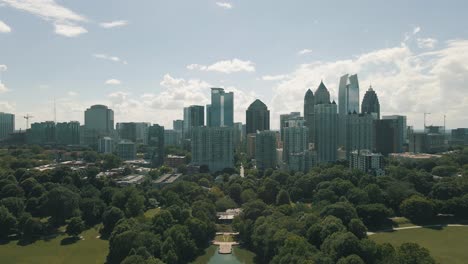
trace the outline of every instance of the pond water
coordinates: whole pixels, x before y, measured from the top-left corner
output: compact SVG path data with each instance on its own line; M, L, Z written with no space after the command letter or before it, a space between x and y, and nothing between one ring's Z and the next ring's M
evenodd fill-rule
M254 264L253 258L254 259L255 254L245 249L243 249L237 246L233 247L233 254L218 254L218 247L213 245L206 250L205 254L197 258L192 264L222 264L220 263L227 264Z

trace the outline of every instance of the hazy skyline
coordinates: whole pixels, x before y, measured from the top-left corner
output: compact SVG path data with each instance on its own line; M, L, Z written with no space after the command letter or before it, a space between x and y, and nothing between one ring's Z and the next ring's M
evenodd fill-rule
M34 116L33 122L53 120L53 102L55 96L57 104L57 121L75 120L83 122L84 110L93 104L105 104L114 110L116 122L133 121L146 121L172 127L172 120L183 118L183 107L193 104L205 105L210 101L210 87L222 87L234 92L235 120L245 123L245 110L257 98L263 101L271 111L271 128L278 129L280 113L302 111L304 94L309 87L315 92L322 78L336 102L339 79L344 73L359 74L361 101L370 83L379 96L382 115L397 114L408 115L408 124L422 128L424 111L433 113L428 117L428 124L443 125L443 115L447 114L447 126L451 128L468 126L468 62L468 19L465 14L468 4L464 1L361 1L357 2L341 1L250 1L246 0L220 1L211 0L185 1L63 0L0 0L0 110L16 114L16 128L25 128L25 122L21 117L27 113Z

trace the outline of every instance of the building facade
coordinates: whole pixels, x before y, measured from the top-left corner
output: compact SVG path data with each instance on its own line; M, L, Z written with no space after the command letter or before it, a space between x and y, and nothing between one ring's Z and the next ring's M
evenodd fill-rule
M246 111L246 134L255 133L258 131L270 130L270 112L265 104L261 101L257 99L250 105Z
M309 143L313 143L315 140L315 133L314 135L315 129L315 117L314 113L315 99L314 95L312 91L313 90L308 89L304 97L304 114L303 112L304 118L306 123L305 123L309 130L309 132L308 139Z
M233 92L226 93L223 88L211 88L211 105L207 106L207 111L209 118L208 127L232 127L234 123L234 97Z
M269 168L273 169L277 167L276 152L276 141L277 137L276 132L272 131L259 131L256 133L255 144L255 157L257 169L264 170Z
M322 104L315 105L315 129L316 127L315 136L316 137L315 144L315 148L317 152L317 163L328 163L337 161L338 137L338 119L337 106L335 102L332 103Z
M66 122L56 123L56 143L60 145L79 145L80 143L80 123L77 121L72 121L70 122Z
M0 112L0 141L6 139L14 132L15 128L15 115L13 114L8 113Z
M117 144L116 149L117 156L121 158L123 160L136 160L137 148L135 143L131 141L127 140L122 140Z
M199 166L208 166L209 170L212 172L220 171L226 168L234 168L234 154L233 129L230 127L198 127L193 129L192 136L192 164Z
M199 127L204 126L205 122L204 109L204 107L200 105L191 105L193 106L185 107L184 110L184 122L183 120L184 127L183 132L184 130L184 138L189 139L191 138L191 133L193 128L195 127Z
M158 167L163 165L165 156L165 144L164 131L164 127L157 124L154 124L148 128L148 150L147 157L150 161L152 167Z
M378 97L376 93L373 89L371 85L368 90L365 94L361 105L361 113L365 113L374 115L376 119L380 119L380 105Z
M383 160L383 155L381 154L373 153L369 150L355 150L351 152L349 165L351 169L357 169L363 172L376 176L381 176L385 174Z
M374 116L370 114L360 114L355 113L346 115L346 144L345 146L347 154L347 160L349 160L351 152L355 150L362 150L366 149L371 151L375 148L374 145L375 140L374 135Z

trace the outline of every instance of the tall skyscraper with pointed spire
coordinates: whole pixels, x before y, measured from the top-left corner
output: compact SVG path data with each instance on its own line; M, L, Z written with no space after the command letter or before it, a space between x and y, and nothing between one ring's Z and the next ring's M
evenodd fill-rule
M376 119L380 119L380 105L378 97L376 93L373 89L371 85L368 90L365 94L361 105L361 112L364 113L373 115Z
M263 102L258 99L256 99L248 108L246 112L246 134L256 133L258 131L270 130L270 112L267 107Z
M304 118L306 122L306 126L307 126L309 130L308 141L309 143L313 143L315 141L314 138L315 137L314 132L314 114L315 98L313 92L309 89L308 89L305 95L304 100Z
M315 93L315 103L316 105L321 104L325 104L330 103L330 94L328 90L324 84L323 85L323 81L321 81L321 82Z
M336 101L330 102L330 95L328 90L325 85L321 82L315 94L314 118L315 132L315 148L317 152L317 162L322 163L334 162L337 160L338 138L338 119L337 106L335 102Z

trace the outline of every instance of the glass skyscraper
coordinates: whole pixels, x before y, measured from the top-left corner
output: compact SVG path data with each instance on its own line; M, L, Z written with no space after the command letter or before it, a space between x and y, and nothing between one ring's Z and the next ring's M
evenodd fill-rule
M207 122L210 127L232 127L234 122L234 110L233 106L234 100L233 92L226 93L223 88L211 88L211 105L206 108L210 110L207 115L209 118L209 122Z
M270 112L265 104L261 101L257 99L249 106L246 112L246 134L255 133L258 131L270 130Z

